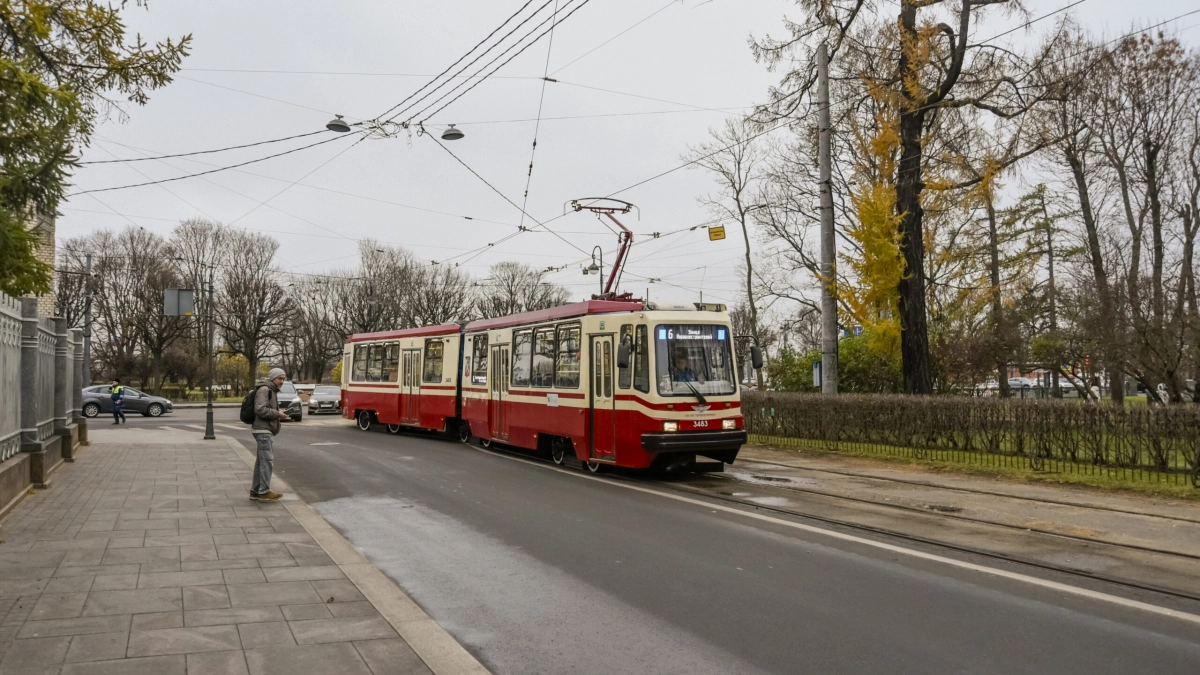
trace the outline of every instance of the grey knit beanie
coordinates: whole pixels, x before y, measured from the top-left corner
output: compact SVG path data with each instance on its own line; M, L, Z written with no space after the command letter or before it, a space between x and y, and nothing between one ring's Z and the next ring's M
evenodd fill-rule
M283 376L286 378L286 374L284 370L280 368L274 368L269 371L267 378L269 380L273 380L278 377Z

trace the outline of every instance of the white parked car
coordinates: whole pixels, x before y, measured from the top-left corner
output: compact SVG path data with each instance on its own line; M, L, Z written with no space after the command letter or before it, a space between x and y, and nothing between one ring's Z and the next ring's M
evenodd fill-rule
M1036 378L1014 377L1008 378L1008 384L1011 389L1027 389L1041 386L1041 384Z

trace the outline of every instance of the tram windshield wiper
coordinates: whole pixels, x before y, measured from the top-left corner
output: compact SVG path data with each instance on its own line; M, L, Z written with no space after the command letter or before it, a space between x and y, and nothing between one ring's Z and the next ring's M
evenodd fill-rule
M673 381L683 382L693 393L701 405L707 405L706 399L692 383L691 381L677 379ZM669 370L673 377L678 375L677 371L671 366Z

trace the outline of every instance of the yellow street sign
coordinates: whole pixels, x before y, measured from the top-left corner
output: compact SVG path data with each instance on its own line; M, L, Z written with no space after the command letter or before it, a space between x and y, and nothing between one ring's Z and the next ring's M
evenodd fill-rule
M710 241L725 240L725 230L724 226L714 226L708 228L709 237Z

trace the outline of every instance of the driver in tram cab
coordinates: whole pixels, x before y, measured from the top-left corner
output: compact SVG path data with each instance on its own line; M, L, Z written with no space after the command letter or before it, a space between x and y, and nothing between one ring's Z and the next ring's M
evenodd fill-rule
M682 382L697 382L698 379L690 367L689 357L685 348L677 348L675 354L675 381Z

